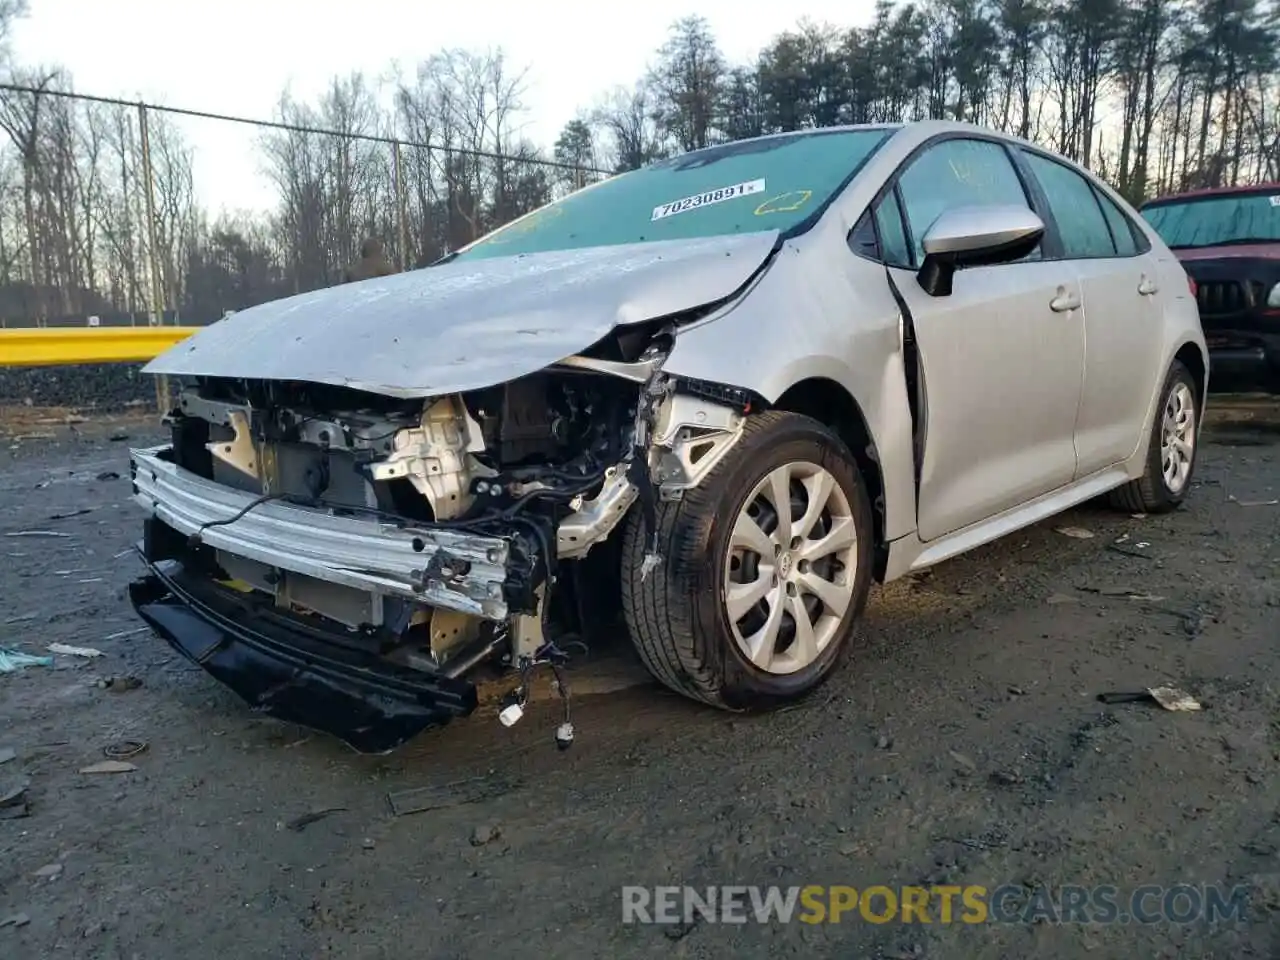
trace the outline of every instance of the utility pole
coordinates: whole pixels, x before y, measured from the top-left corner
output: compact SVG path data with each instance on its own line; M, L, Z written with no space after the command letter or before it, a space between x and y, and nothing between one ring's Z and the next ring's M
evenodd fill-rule
M149 138L148 117L145 103L140 100L138 106L142 174L147 225L148 260L150 277L151 318L150 325L154 326L163 324L165 306L156 227L156 210ZM163 375L157 378L156 388L159 411L163 416L170 411L171 399L168 377Z

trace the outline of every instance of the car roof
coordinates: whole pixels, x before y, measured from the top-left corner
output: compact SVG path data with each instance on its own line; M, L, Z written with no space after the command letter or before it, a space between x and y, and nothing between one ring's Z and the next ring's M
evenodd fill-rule
M1159 196L1142 204L1142 208L1168 203L1197 199L1255 193L1280 192L1280 182L1273 181L1256 184L1204 188Z
M1009 142L1044 150L1045 148L1000 131L974 124L956 121L930 119L900 123L845 124L777 132L730 142L747 143L816 134L867 131L877 130L890 132L895 137L907 137L921 142L940 133L953 132L979 133ZM686 157L705 150L713 150L725 144L715 144L680 155Z

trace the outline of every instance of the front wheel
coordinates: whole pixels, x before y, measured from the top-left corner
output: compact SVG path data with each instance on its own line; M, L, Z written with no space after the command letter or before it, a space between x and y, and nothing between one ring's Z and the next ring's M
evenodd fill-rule
M1181 504L1190 488L1198 450L1199 415L1197 386L1189 371L1180 361L1174 361L1166 377L1152 430L1145 469L1142 477L1113 491L1110 498L1113 505L1128 512L1154 514L1170 512Z
M799 698L816 688L834 671L847 647L870 586L873 529L867 490L852 455L835 433L809 417L773 411L751 416L738 446L680 501L661 503L657 512L659 565L646 574L643 561L650 542L639 510L629 520L623 546L623 603L630 634L642 661L659 681L678 693L723 708L736 710L771 706Z

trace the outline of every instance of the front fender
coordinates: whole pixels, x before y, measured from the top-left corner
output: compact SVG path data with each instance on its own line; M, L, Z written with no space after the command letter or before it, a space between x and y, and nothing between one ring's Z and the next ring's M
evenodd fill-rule
M915 530L915 498L911 416L905 377L899 312L880 267L853 256L843 243L829 243L820 230L785 244L765 273L740 300L710 318L680 330L663 370L668 374L742 387L774 403L796 383L816 379L832 381L847 392L859 410L879 456L884 490L886 539L894 540Z

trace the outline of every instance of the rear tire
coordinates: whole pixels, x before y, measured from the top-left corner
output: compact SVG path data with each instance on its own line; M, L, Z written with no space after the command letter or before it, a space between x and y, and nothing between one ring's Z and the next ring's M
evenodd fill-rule
M872 570L873 529L869 496L853 457L838 436L817 421L796 414L772 411L751 416L737 446L683 499L657 505L659 564L645 576L641 573L649 543L641 511L633 511L624 536L622 568L624 614L633 643L647 668L665 686L688 697L728 710L766 708L803 697L827 679L842 659L868 594ZM786 498L786 515L774 510L775 501Z
M1161 514L1175 510L1180 506L1191 486L1198 451L1199 417L1198 386L1182 362L1174 360L1165 380L1151 431L1145 470L1143 476L1111 492L1108 499L1112 506L1129 513Z

